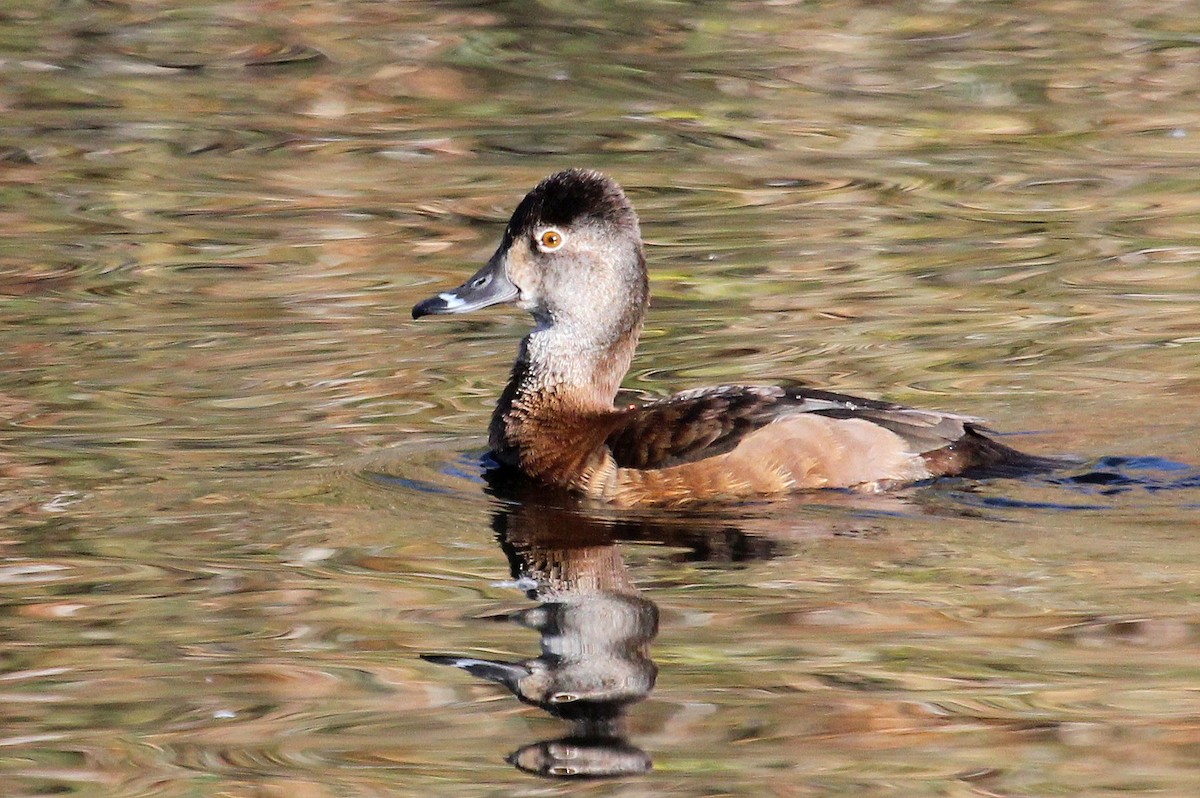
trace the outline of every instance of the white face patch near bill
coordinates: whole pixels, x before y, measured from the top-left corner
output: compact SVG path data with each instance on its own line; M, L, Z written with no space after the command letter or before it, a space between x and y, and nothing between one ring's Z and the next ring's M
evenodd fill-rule
M444 292L437 295L444 302L447 309L455 309L466 304L465 300L458 296L450 292Z

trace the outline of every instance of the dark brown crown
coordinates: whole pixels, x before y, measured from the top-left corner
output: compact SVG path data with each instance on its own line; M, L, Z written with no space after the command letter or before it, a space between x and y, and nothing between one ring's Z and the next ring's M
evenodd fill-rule
M512 215L506 233L511 236L518 236L538 226L572 226L588 220L602 221L614 224L636 223L636 216L622 189L615 181L597 172L579 169L572 169L553 174L542 181L524 197Z

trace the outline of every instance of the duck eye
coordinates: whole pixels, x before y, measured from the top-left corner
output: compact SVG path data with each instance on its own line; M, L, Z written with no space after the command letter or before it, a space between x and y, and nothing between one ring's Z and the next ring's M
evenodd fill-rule
M548 229L541 234L538 240L538 246L543 252L554 251L561 247L564 242L564 237L562 233L555 229Z

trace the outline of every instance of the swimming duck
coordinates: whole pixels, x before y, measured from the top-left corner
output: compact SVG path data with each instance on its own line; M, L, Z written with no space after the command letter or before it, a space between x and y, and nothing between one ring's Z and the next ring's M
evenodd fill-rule
M511 377L496 406L488 431L494 457L536 481L618 506L680 505L826 488L876 491L971 470L1021 471L1046 467L1051 461L1018 452L987 437L979 419L800 387L730 385L690 390L640 406L614 406L618 388L631 363L648 305L648 277L638 218L620 185L595 171L572 169L548 176L523 198L509 220L498 248L484 267L459 287L417 303L411 316L465 313L500 304L514 304L532 314L536 326L521 342Z

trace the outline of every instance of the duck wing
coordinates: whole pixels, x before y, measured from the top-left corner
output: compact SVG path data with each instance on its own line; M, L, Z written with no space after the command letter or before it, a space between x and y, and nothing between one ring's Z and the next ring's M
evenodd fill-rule
M800 414L809 413L839 419L863 419L899 435L913 454L924 454L950 445L967 435L982 430L980 418L913 409L899 404L798 387L722 386L688 391L625 411L606 441L619 467L646 469L664 468L698 461L731 451L749 434L769 424Z

